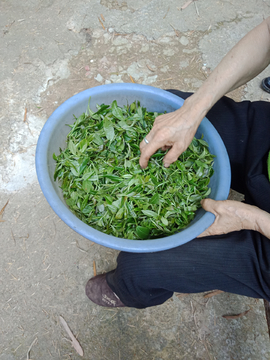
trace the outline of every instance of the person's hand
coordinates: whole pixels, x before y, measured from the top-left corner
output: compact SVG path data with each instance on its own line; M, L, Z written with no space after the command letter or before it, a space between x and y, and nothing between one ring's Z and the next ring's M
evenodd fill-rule
M210 199L205 199L200 202L202 206L205 210L214 214L216 218L213 224L201 234L198 237L210 236L215 235L225 234L234 231L238 231L243 229L254 230L259 231L256 220L260 214L261 210L255 206L250 205L237 201L229 200L221 201L217 201Z
M148 144L143 140L140 145L141 154L140 159L140 165L143 169L147 167L149 159L158 149L162 149L164 151L170 149L163 159L164 165L166 168L172 163L176 161L181 154L181 153L185 151L191 142L201 121L206 113L203 112L204 108L199 106L193 105L194 101L191 99L195 96L192 96L187 99L182 107L176 111L166 114L158 116L155 121L151 130L146 137Z

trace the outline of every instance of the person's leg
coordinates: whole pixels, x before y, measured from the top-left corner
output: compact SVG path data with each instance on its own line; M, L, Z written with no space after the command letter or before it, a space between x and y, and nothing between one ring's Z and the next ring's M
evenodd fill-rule
M270 300L269 278L270 274L269 268L262 271L258 256L256 243L260 241L260 234L249 231L241 231L219 236L196 239L176 248L156 253L145 253L141 254L121 252L118 258L117 268L107 274L107 282L109 286L119 297L126 306L142 308L161 304L172 296L173 292L190 293L204 292L216 289L257 298L264 298ZM264 250L264 256L270 258L270 240Z

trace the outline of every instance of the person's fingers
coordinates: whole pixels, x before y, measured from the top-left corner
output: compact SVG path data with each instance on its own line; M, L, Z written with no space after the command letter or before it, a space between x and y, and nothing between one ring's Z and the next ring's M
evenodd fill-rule
M208 198L201 200L201 204L204 209L205 210L212 213L216 216L217 215L215 210L214 209L215 204L216 206L216 201L212 199ZM212 228L214 227L216 219L213 224L202 233L196 237L199 238L213 235Z
M147 145L144 140L140 143L141 156L140 157L139 163L141 167L143 169L147 167L149 159L161 146L156 142L151 142L149 138L147 137L146 137L149 142Z
M169 167L172 163L176 161L183 151L184 151L182 147L181 148L178 144L174 144L171 148L167 153L164 158L163 161L165 167Z
M140 144L140 146L141 154L139 163L142 168L146 168L148 164L149 159L158 149L162 149L164 151L170 149L166 155L165 156L163 162L165 167L169 167L169 165L176 161L183 151L185 151L185 148L178 143L174 143L173 145L167 145L166 143L164 144L165 140L159 141L155 141L155 137L151 139L151 131L146 137L149 143L147 145L144 139Z
M165 151L171 148L171 146L168 146L166 145L160 148L162 149L160 150Z
M208 198L206 199L201 200L201 204L204 210L209 211L207 212L211 212L215 214L216 214L215 208L216 204L216 201L212 199Z

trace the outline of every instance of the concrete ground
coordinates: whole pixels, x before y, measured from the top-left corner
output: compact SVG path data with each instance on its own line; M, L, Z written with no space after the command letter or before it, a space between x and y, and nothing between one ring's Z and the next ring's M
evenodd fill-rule
M61 0L2 0L0 4L0 60L1 64L0 81L1 106L0 111L0 210L7 204L1 213L0 234L1 289L0 308L0 359L65 360L81 358L72 347L68 337L59 320L61 314L84 349L84 358L90 360L165 360L170 359L199 360L266 360L270 358L270 344L264 311L263 301L224 293L208 297L204 294L188 295L178 294L161 306L144 310L128 309L105 309L92 304L85 296L84 287L88 278L93 276L95 261L97 274L114 268L117 251L102 247L83 238L69 228L55 215L41 192L35 173L35 148L39 134L48 116L64 101L76 93L93 86L116 82L136 82L162 88L177 88L188 91L196 90L229 49L246 33L270 13L270 6L267 0L227 1L198 0L189 4L186 0L118 0L67 1ZM270 74L270 68L249 83L230 95L237 100L246 99L270 99L259 87L261 79ZM222 316L241 314L248 310L246 314L231 320Z

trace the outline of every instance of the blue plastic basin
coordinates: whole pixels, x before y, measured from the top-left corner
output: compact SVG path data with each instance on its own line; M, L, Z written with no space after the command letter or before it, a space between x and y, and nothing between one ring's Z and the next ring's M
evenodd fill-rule
M48 202L57 215L71 228L84 237L106 247L129 252L152 252L164 250L181 245L195 238L213 223L214 215L201 209L198 210L194 219L187 227L178 233L167 237L150 240L132 240L114 237L98 231L79 220L67 207L58 183L53 181L55 162L52 157L52 153L59 154L59 147L66 148L66 138L70 128L65 125L74 123L73 114L77 117L86 111L89 99L91 97L90 106L92 110L96 110L95 104L109 104L116 99L119 106L128 105L137 99L148 111L171 112L181 107L184 100L164 90L148 86L136 84L110 84L92 88L75 95L66 101L56 109L46 122L40 134L36 151L36 170L40 186ZM214 174L211 178L210 185L212 191L209 197L216 200L222 200L227 199L229 193L231 176L230 165L226 149L221 138L211 123L204 118L196 134L196 138L204 134L204 139L208 142L210 152L216 156L214 162Z

